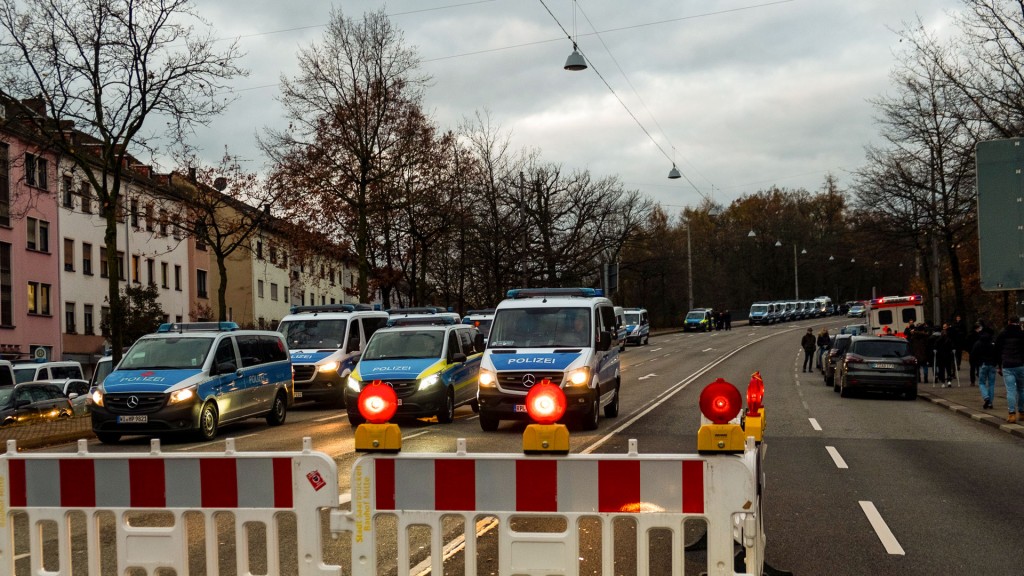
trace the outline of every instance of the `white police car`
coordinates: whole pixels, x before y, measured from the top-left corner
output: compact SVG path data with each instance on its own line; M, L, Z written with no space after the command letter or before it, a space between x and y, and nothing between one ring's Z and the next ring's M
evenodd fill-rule
M335 304L314 306L297 306L292 308L291 313L283 318L277 330L284 335L291 353L291 360L295 370L295 399L320 401L340 407L345 405L345 382L358 360L360 352L373 333L386 324L388 317L386 312L373 310L371 306L364 304Z
M271 426L283 424L292 401L292 370L287 347L280 333L271 331L239 330L231 321L185 324L163 324L157 333L144 336L135 342L118 365L93 391L91 412L93 432L104 443L116 442L124 435L191 432L201 440L213 440L222 424L253 417L264 417Z
M377 331L369 341L355 369L349 377L346 391L349 421L353 426L363 423L364 419L356 408L358 397L364 386L374 381L379 381L392 387L396 393L398 405L395 417L419 418L436 416L440 424L453 422L455 408L468 403L476 409L477 378L483 347L483 339L477 330L465 324L457 323L449 316L430 313L425 314L392 319L388 327Z
M585 430L596 429L602 407L606 417L616 417L619 410L620 375L618 346L613 346L616 323L613 304L597 290L589 288L510 289L506 298L497 306L489 340L481 362L478 393L481 429L495 431L502 419L527 419L525 398L531 387L547 379L564 390L567 402L567 415L577 419Z

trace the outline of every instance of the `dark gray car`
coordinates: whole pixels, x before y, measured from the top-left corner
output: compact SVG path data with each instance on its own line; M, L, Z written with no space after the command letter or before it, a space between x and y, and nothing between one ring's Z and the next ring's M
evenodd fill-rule
M915 399L917 395L917 362L910 350L909 344L905 339L892 336L854 336L851 340L846 352L837 366L834 388L844 398L856 391L871 391L901 394L908 399Z
M40 421L72 417L73 409L70 401L59 387L53 384L44 382L29 382L17 384L13 386L0 388L0 426L7 426L19 424L28 424Z

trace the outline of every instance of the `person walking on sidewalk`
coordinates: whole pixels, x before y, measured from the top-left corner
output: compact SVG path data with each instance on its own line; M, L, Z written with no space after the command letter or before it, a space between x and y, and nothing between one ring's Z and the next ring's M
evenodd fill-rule
M948 324L944 324L942 331L935 343L935 351L936 361L935 374L936 382L945 387L951 387L954 376L955 365L954 354L954 345Z
M913 331L910 336L910 344L912 352L916 359L921 372L923 373L923 380L919 374L918 382L929 383L929 368L932 359L929 344L930 329L926 323L922 323L915 326Z
M812 328L807 328L806 332L802 338L801 345L804 350L805 354L803 365L803 372L812 372L813 364L814 351L816 343Z
M823 372L823 357L831 345L831 339L827 328L823 328L818 334L816 342L817 346L816 363L816 367L818 370Z
M995 346L990 332L980 328L970 353L970 362L972 369L977 368L978 384L983 401L983 409L989 409L993 408L996 367L998 363Z
M1003 376L1004 384L1007 390L1008 412L1007 423L1014 423L1018 421L1018 413L1024 410L1024 332L1018 322L1018 317L1010 317L1007 321L1007 326L997 337L995 343L996 352L999 363L997 369L998 373Z

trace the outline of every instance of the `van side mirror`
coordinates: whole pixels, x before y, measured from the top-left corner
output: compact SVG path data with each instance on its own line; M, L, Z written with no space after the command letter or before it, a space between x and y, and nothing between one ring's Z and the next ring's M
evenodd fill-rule
M360 351L360 341L358 337L349 340L346 348L347 352L353 352Z
M466 362L467 358L466 354L461 352L457 352L452 355L452 363L461 363Z
M611 345L611 332L604 330L602 330L599 335L597 346L597 351L606 351L610 349Z
M237 368L234 362L224 362L217 364L216 369L216 374L224 374L236 372Z
M474 338L474 352L483 352L485 348L485 340L483 334L478 332Z

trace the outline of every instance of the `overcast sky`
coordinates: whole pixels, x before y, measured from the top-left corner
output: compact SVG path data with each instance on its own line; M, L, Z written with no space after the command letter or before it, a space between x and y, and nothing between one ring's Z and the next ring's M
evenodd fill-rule
M572 46L559 24L573 35L574 9L571 0L397 0L391 1L347 0L334 5L352 19L382 7L422 59L422 71L433 79L424 99L427 111L441 129L454 129L463 118L486 109L518 148L539 148L545 161L561 164L565 170L586 169L598 177L617 175L627 188L640 190L676 214L682 206L699 204L702 194L724 204L740 196L773 186L819 191L826 173L833 173L845 189L852 182L849 173L864 162L864 146L878 140L869 99L885 93L900 44L895 32L919 16L931 30L949 31L948 11L959 8L957 0L642 0L579 0L575 12L575 35L593 67L580 73L562 70ZM252 170L261 170L265 161L255 145L255 133L283 124L277 86L281 74L294 75L297 49L321 41L332 5L320 0L200 0L197 7L221 37L238 38L250 76L232 82L238 98L225 115L197 133L197 143L213 163L226 146ZM673 160L686 178L667 180Z

